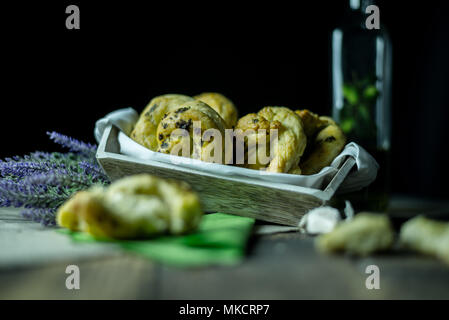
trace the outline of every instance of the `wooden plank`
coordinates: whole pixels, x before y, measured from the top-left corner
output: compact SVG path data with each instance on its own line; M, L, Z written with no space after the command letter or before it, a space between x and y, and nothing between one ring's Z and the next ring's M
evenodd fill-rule
M358 258L340 255L321 255L314 249L314 238L297 233L286 233L251 238L245 260L240 265L229 267L208 267L183 269L163 266L133 255L123 254L108 258L100 257L95 259L76 256L55 262L49 259L40 265L14 266L0 268L0 299L221 299L449 299L449 267L433 258L395 249L390 252L363 258ZM9 223L22 223L24 228L16 230L18 239L34 237L30 229L36 230L36 236L44 238L46 233L55 231L35 223L23 221L17 214L17 209L2 209L0 211L0 220ZM418 199L401 197L398 202L392 199L392 210L398 214L403 211L411 219L409 208L420 208L412 215L429 212L439 212L447 207L447 203L423 202ZM80 268L81 290L68 290L65 286L65 267L70 264L76 264ZM369 290L365 287L366 269L370 265L377 265L380 270L380 290ZM23 251L16 241L11 248L26 256L28 251ZM81 246L92 244L77 244Z
M232 299L253 299L257 300L272 299L436 299L449 299L449 269L441 262L411 253L396 250L392 253L380 254L365 258L350 257L342 255L321 255L314 249L314 238L296 233L262 236L254 239L246 260L243 264L230 268L204 268L200 270L182 270L163 266L160 275L162 285L159 297L163 299ZM369 290L365 284L367 277L366 268L370 265L377 265L380 270L380 290Z
M327 186L324 191L324 192L329 194L331 196L335 194L338 188L355 165L356 161L353 157L348 157L339 170L339 173L335 175L331 181Z
M123 254L108 258L98 258L94 260L68 260L50 264L36 266L32 268L21 268L10 270L3 270L0 274L0 299L68 299L72 300L85 299L133 299L140 298L153 299L157 298L158 285L159 281L156 275L156 265L147 260L130 255ZM65 272L67 265L77 265L80 272L80 290L68 290L65 284L68 276Z
M23 219L20 215L20 209L10 208L0 208L0 268L4 267L13 268L17 266L46 264L48 261L69 260L67 259L79 260L102 256L113 255L117 253L117 248L110 244L97 243L85 246L74 243L71 238L63 234L56 232L57 227L47 227L29 220Z
M240 265L229 267L177 268L158 265L131 255L125 255L88 261L72 260L31 268L14 269L0 272L0 299L210 299L405 299L449 299L449 269L437 260L402 251L362 258L318 254L314 248L314 238L295 233L290 233L253 238L245 261ZM65 286L65 267L69 264L76 264L80 267L81 283L81 290L68 290ZM367 276L366 267L374 264L380 268L380 290L368 290L365 285Z

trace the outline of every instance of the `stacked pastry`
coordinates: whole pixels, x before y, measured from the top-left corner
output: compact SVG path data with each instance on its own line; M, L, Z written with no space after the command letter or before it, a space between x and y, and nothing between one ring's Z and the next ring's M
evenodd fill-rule
M251 113L239 119L237 109L231 100L218 93L203 93L193 97L175 94L159 96L152 99L142 113L131 134L131 138L140 144L154 151L194 158L210 162L217 162L242 166L251 169L264 170L268 172L311 175L317 173L332 162L345 146L346 139L341 129L331 118L317 115L307 110L294 110L279 106L266 106L257 113ZM228 144L227 138L232 131L231 150L225 148ZM243 154L239 156L239 143L243 144ZM229 151L237 154L237 156L229 156ZM207 132L216 132L208 137ZM219 146L218 152L212 146Z

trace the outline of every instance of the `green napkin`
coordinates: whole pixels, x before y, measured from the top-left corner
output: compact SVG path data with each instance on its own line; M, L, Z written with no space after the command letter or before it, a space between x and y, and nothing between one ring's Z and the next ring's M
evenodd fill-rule
M246 244L252 229L255 219L220 213L209 214L204 215L197 230L193 233L181 236L163 236L146 240L100 240L117 244L124 249L129 251L159 262L182 267L187 267L224 264L226 265L238 263L244 257ZM73 240L80 242L89 242L100 241L85 233L71 231L64 229L60 231L71 236Z

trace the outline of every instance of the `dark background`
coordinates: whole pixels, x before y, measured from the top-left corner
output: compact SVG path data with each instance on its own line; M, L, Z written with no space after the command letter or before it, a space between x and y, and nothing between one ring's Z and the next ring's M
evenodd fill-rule
M45 132L53 130L92 142L94 122L105 114L118 108L130 106L140 111L152 97L166 93L180 93L192 95L205 91L218 91L231 98L243 115L267 105L284 105L293 108L308 108L318 113L330 113L329 35L342 18L348 1L333 1L295 2L296 6L281 2L234 4L228 1L210 1L205 3L149 2L143 3L128 1L115 2L83 1L44 3L19 3L2 7L2 79L2 119L0 129L2 140L1 157L41 150L59 149L49 142ZM393 43L394 55L392 170L392 187L395 192L447 198L449 173L448 131L449 83L449 1L378 1L382 23L389 29ZM65 25L65 7L70 4L78 4L81 12L81 30L66 30Z

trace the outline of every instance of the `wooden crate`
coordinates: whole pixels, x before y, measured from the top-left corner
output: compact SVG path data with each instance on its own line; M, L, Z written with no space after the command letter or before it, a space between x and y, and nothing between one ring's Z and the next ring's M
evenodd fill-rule
M189 183L195 191L199 193L203 207L206 212L220 212L250 217L265 221L284 225L297 226L303 214L313 208L324 205L331 199L337 189L354 165L356 161L350 157L344 161L339 170L330 181L326 181L326 187L321 190L242 177L225 177L161 162L146 160L142 160L121 154L118 139L118 128L109 125L105 130L97 152L97 159L108 176L113 180L129 175L141 173L147 173L164 178L169 178L183 180Z

